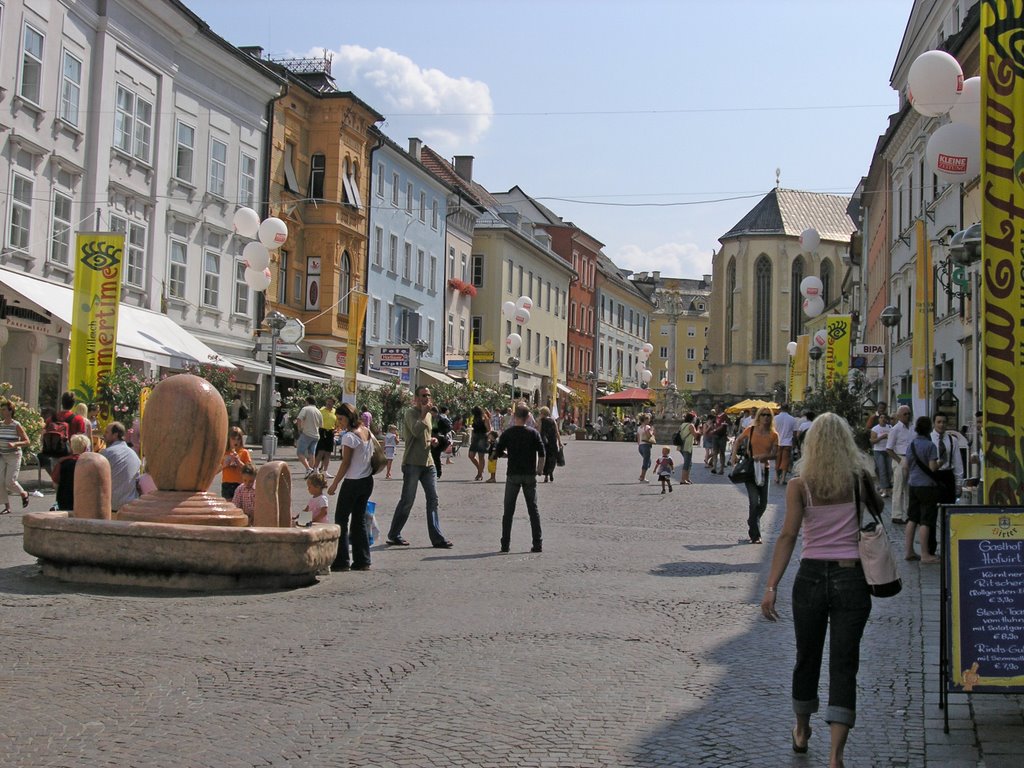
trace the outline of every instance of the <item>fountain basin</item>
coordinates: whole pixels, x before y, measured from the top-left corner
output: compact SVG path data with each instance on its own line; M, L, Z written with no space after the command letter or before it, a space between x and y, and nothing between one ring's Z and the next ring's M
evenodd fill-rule
M341 531L339 525L316 525L310 528L233 527L71 518L66 512L36 512L23 515L24 551L39 558L43 574L62 581L201 591L290 588L315 583L317 573L328 569L336 555Z

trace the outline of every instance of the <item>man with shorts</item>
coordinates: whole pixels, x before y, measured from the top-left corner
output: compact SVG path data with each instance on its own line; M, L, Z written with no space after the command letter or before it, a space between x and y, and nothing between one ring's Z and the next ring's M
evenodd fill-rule
M719 404L716 420L712 428L713 445L712 450L713 455L711 469L712 473L725 474L726 452L729 434L730 420L725 411L724 404Z
M306 404L300 411L296 419L296 424L299 430L299 434L297 442L297 455L305 470L305 477L315 470L316 447L320 437L319 431L323 424L321 413L316 406L315 397L309 396L306 400Z
M788 403L780 405L780 411L774 418L775 429L778 434L778 452L776 460L776 484L787 484L791 465L793 440L796 422L795 418L790 414L790 407Z

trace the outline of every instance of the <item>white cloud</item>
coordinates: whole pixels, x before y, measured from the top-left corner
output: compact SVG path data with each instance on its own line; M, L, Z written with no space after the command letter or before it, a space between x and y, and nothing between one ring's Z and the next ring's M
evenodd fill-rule
M442 154L463 152L480 140L490 127L494 110L489 88L486 83L464 77L454 77L438 69L424 68L406 56L386 48L369 49L353 45L344 45L334 53L332 71L339 88L352 92L387 118L387 127L403 133L397 137L394 131L388 131L401 145L408 136L418 136ZM414 117L402 117L400 113L414 113Z
M711 254L703 251L695 243L683 242L669 242L647 249L631 244L620 247L614 254L608 254L613 262L621 268L635 271L660 271L663 277L699 279L705 274L711 274L712 259Z

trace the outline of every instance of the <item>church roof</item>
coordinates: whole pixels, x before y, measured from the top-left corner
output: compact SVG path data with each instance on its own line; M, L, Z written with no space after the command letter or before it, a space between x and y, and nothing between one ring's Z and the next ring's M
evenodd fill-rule
M748 236L782 235L798 237L805 229L813 227L823 241L848 242L856 228L847 211L851 198L845 196L776 188L772 190L732 228L718 239L723 242L727 239Z

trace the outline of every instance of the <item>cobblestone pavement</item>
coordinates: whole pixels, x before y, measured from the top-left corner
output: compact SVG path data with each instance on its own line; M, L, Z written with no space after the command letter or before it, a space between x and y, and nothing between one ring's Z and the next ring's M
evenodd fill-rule
M763 547L744 543L746 501L742 490L695 465L695 484L662 496L657 485L637 484L639 457L630 444L569 442L566 468L539 489L545 552L529 554L529 530L522 500L509 555L497 554L503 486L472 482L473 468L461 453L439 483L442 527L456 545L449 551L429 548L421 494L405 532L411 548L374 548L372 571L331 574L310 588L271 593L192 594L64 585L45 578L22 548L20 514L0 518L0 603L3 619L0 682L0 766L537 766L826 766L828 726L816 715L810 755L796 756L790 750L789 680L793 649L788 593L795 564L782 585L779 624L761 620L758 607L774 539L782 520L782 488L772 486ZM1024 728L1019 697L952 697L952 732L945 736L937 703L937 609L933 609L938 593L938 573L913 565L905 570L905 591L895 599L876 601L864 642L858 718L847 752L847 766L1016 766ZM382 529L389 523L402 483L377 480L374 496ZM46 509L53 499L34 497L30 509Z

